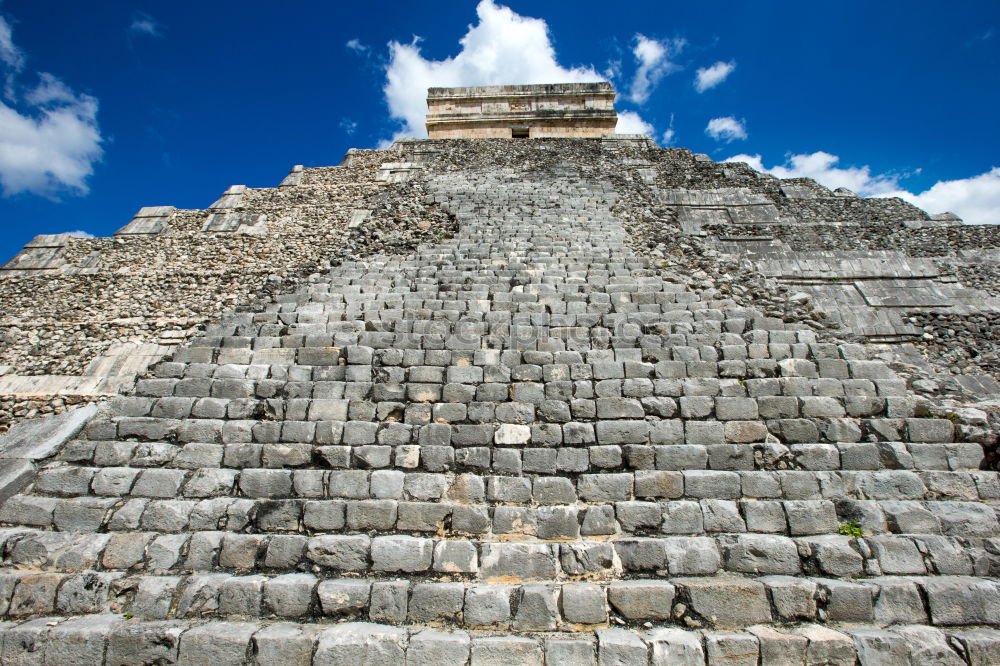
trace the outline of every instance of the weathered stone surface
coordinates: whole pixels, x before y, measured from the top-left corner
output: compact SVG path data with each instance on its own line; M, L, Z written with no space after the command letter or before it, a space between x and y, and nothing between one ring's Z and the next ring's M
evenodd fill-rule
M77 393L133 384L99 413L48 441L56 421L37 421L9 448L0 485L0 661L66 664L69 651L132 663L330 663L542 663L942 663L992 661L998 597L995 452L1000 386L972 366L996 373L996 231L941 226L901 200L848 197L804 179L781 180L631 135L584 141L400 140L391 151L352 151L341 167L297 169L277 188L233 187L206 211L146 210L118 239L41 238L0 274L0 363L22 372L88 372ZM7 400L2 391L48 390L55 380L0 368L0 419L65 410L72 399ZM149 348L109 347L109 337L147 341Z

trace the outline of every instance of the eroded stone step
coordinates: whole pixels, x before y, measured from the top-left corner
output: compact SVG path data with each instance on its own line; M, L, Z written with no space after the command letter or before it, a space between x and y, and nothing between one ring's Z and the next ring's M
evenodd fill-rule
M983 447L972 442L947 444L884 442L704 444L597 444L593 425L574 421L558 429L548 424L530 425L531 443L504 442L520 431L489 422L450 426L450 442L443 444L440 423L418 426L393 421L377 430L374 444L322 445L293 442L231 442L223 445L204 442L152 442L73 440L57 455L59 460L92 466L172 467L195 470L202 467L241 468L257 467L274 468L398 469L409 471L517 474L524 473L605 473L629 470L655 470L778 471L892 470L978 472L983 456ZM430 411L430 421L446 420L457 412L457 405L445 404ZM481 411L493 415L493 410L486 405Z
M4 616L13 619L52 615L122 613L148 620L203 618L275 618L289 620L353 619L396 624L430 624L462 628L546 632L584 632L603 625L618 624L743 629L762 624L814 622L836 626L841 623L910 624L949 626L996 626L997 583L983 578L952 576L932 578L883 577L850 582L836 579L769 576L758 578L697 577L623 581L605 585L586 582L543 584L511 582L492 584L344 578L322 579L308 573L238 576L219 573L171 576L127 576L123 574L90 572L79 574L2 573Z
M582 576L591 581L606 581L642 572L678 575L753 574L822 575L846 578L879 575L995 575L1000 569L1000 542L995 538L959 538L930 535L881 535L858 538L829 534L789 537L775 534L717 533L711 536L636 536L605 534L598 524L596 532L565 527L565 510L552 509L554 529L541 535L516 531L473 538L460 534L489 532L489 527L473 522L464 530L465 515L428 509L403 515L400 529L385 525L371 507L362 507L360 518L349 510L346 525L343 513L317 504L306 517L309 534L295 534L301 527L278 508L254 517L223 513L213 521L203 514L196 525L169 524L170 514L162 514L156 527L173 533L116 531L101 534L10 528L0 531L7 566L72 572L88 569L142 571L280 571L325 570L386 575L392 572L489 580L512 576L520 580L558 581ZM153 529L153 519L132 529ZM235 532L256 527L268 533Z
M300 498L333 498L362 499L396 498L421 501L447 499L473 503L547 503L553 495L566 502L617 502L663 497L674 500L807 499L848 500L918 500L942 507L949 503L997 501L1000 487L994 474L987 472L915 472L907 470L855 471L785 471L641 470L587 474L566 474L556 477L549 474L488 475L448 472L406 472L398 470L359 470L287 469L248 467L241 469L211 468L192 469L161 467L92 467L58 464L41 471L32 487L34 493L67 497L80 497L93 494L113 497L164 498L180 497L199 498L223 495L236 491L245 497L271 499ZM988 510L978 520L989 519Z

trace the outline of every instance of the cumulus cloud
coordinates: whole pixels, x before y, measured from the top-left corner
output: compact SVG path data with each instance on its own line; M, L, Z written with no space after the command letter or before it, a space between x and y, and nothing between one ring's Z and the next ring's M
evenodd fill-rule
M643 120L637 112L631 111L623 111L618 113L618 119L615 132L619 134L644 134L652 136L655 132L655 128L649 123Z
M461 49L456 56L437 61L426 59L421 53L418 37L409 43L389 42L390 60L386 69L385 98L392 117L402 123L403 127L394 138L409 136L425 137L426 96L427 88L490 85L592 82L606 80L591 66L565 67L558 62L546 22L541 19L521 16L492 0L481 0L477 7L478 24L470 27L460 41ZM623 121L630 131L638 128L638 114Z
M81 230L74 230L66 233L71 236L84 239L94 238L97 237L88 232Z
M808 177L831 189L844 187L862 196L887 197L897 196L930 213L954 212L966 222L974 224L1000 224L1000 167L994 167L989 171L972 177L938 182L925 192L913 193L902 188L899 183L899 176L891 174L873 174L869 165L838 167L839 157L823 151L809 154L788 155L784 164L766 167L760 155L741 154L726 158L725 162L745 162L757 170L782 178Z
M38 85L21 94L16 86L16 75L24 69L24 58L12 41L9 25L0 18L0 60L5 66L7 81L7 102L0 102L0 186L5 196L26 192L52 197L63 191L84 195L88 190L87 179L93 172L93 165L102 157L101 137L96 118L98 101L89 95L76 93L60 80L49 73L38 73Z
M748 138L744 122L734 117L730 116L711 119L705 129L706 134L717 141L724 141L727 143L738 139L742 140Z
M637 34L634 39L633 54L638 64L630 89L630 99L636 104L644 104L663 77L679 69L678 65L671 61L672 57L680 52L686 44L686 40L680 39L661 41L651 39L641 34Z
M736 155L723 161L728 162L745 162L757 170L782 178L808 177L831 189L846 188L862 196L870 196L888 193L899 189L898 176L886 174L872 174L870 167L866 165L861 167L850 166L844 167L837 166L840 160L838 156L822 151L809 154L786 155L786 163L768 168L764 165L760 155Z
M162 38L163 36L160 25L154 18L147 14L138 11L134 16L132 21L128 29L129 33L139 35L144 35L157 38Z
M699 68L696 73L694 84L695 89L698 93L702 93L721 84L733 71L736 66L736 62L724 62L720 61L706 68Z
M903 190L888 193L883 196L897 196L931 213L953 212L969 224L1000 224L1000 167L993 167L990 171L968 178L945 181L939 181L926 191L916 194Z

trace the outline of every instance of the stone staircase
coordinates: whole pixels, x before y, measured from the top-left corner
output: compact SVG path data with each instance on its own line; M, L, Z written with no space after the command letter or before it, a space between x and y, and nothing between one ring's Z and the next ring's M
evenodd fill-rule
M904 383L857 345L827 343L809 329L782 325L727 300L704 300L625 247L625 230L611 214L615 188L561 164L538 174L489 169L425 174L433 199L459 219L457 236L407 256L378 256L344 264L258 311L233 313L185 346L43 463L34 480L0 506L0 663L19 664L465 664L1000 664L999 475L979 470L982 447L956 440L952 420L922 417Z

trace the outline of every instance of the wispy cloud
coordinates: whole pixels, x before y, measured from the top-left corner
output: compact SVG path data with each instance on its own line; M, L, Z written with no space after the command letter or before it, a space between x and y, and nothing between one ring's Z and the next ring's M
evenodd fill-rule
M97 122L98 101L92 96L77 93L51 73L37 72L38 84L22 93L17 79L24 71L26 57L14 43L9 23L0 16L0 60L3 64L6 81L5 102L0 102L0 186L5 196L26 192L52 197L66 191L75 194L85 194L88 190L87 179L93 172L93 166L102 156L102 139Z
M137 12L134 16L128 30L130 34L140 35L144 35L156 38L163 38L161 26L152 16L142 12Z
M346 48L355 52L359 54L363 54L367 53L370 49L370 47L364 44L357 38L352 38L344 44Z
M671 113L668 129L663 133L661 141L663 146L672 146L676 138L676 134L674 128L674 121L675 117L673 113Z
M727 143L736 140L742 140L748 138L748 134L745 125L745 121L739 120L732 116L714 118L710 120L705 130L706 134L717 141L723 141Z
M631 86L630 99L637 104L644 104L650 96L663 77L679 69L678 65L670 59L680 53L686 45L686 40L678 39L660 41L652 39L637 33L634 39L633 54L638 64Z
M734 70L736 66L736 62L726 62L720 61L706 68L699 68L696 73L694 84L695 89L698 93L702 93L721 84Z
M339 126L348 136L353 135L356 131L359 123L349 118L345 117L340 120Z
M13 83L16 75L23 69L25 62L24 54L13 42L11 25L0 15L0 61L5 67L5 89L4 94L9 100L14 96Z
M622 61L619 59L608 59L606 66L602 73L607 80L614 80L621 76L622 70Z

